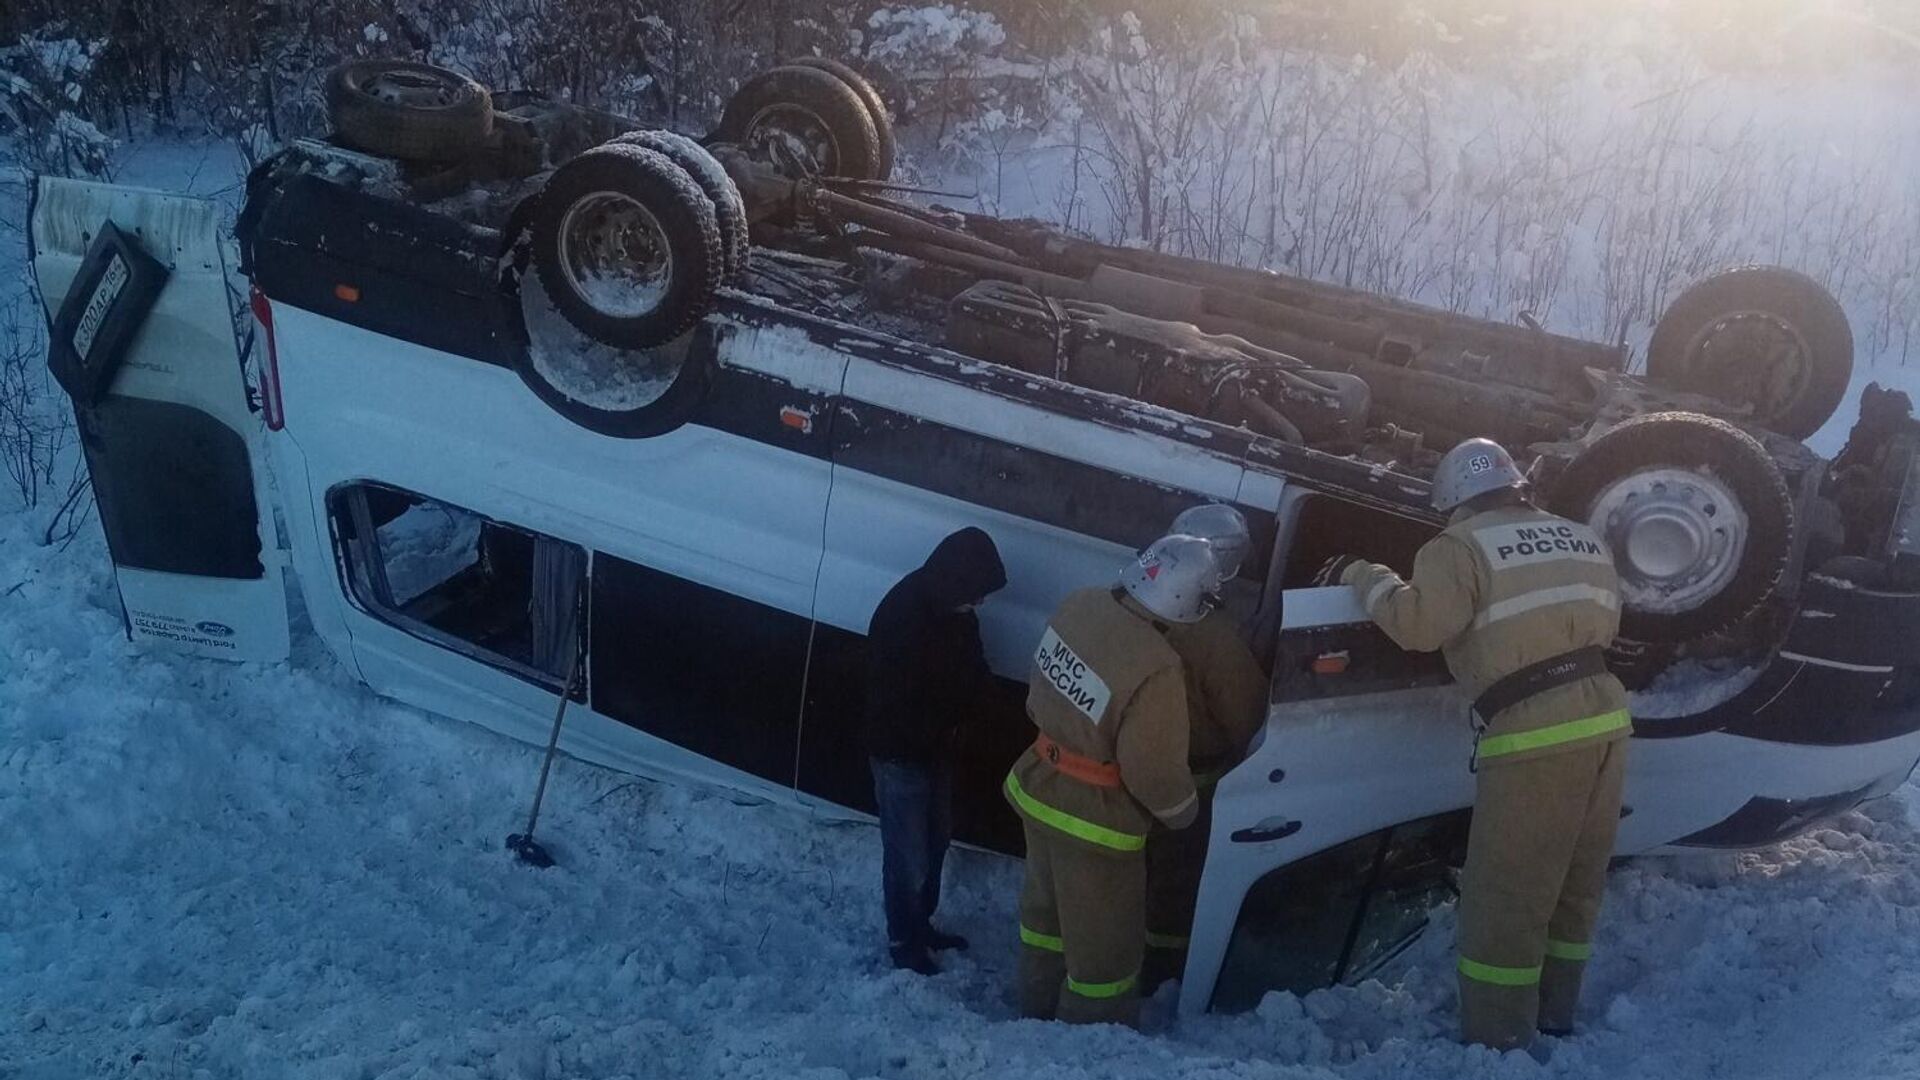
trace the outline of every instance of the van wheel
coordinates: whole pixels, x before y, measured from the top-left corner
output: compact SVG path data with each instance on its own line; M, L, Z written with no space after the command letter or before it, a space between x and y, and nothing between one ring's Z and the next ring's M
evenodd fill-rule
M832 74L814 67L783 66L758 75L744 83L727 103L716 138L760 153L777 162L791 162L801 169L825 175L862 179L877 179L881 151L874 120L856 90Z
M651 130L625 133L611 141L615 144L640 146L654 151L670 159L691 177L713 204L716 222L722 237L723 283L735 283L744 273L748 264L750 250L749 225L745 206L737 187L718 161L700 145L688 137L668 131Z
M1607 541L1621 577L1623 638L1651 644L1677 643L1722 630L1752 614L1776 592L1790 557L1793 527L1792 499L1782 476L1763 447L1750 436L1723 421L1692 413L1659 413L1627 421L1601 435L1568 466L1555 485L1549 505L1556 513L1588 523Z
M882 98L870 81L845 63L823 57L802 57L791 61L792 66L815 68L828 72L850 87L861 99L875 128L878 147L873 180L886 180L892 177L896 160L896 145L893 122Z
M541 190L532 225L532 258L535 271L558 312L574 327L604 344L640 350L672 341L696 324L711 310L726 267L715 206L689 174L663 154L637 145L607 144L581 155L556 170Z
M410 161L451 162L464 158L484 147L493 130L493 110L489 92L473 79L447 69L420 63L389 60L368 60L345 63L331 70L325 82L325 97L333 130L342 142L357 150Z
M1752 407L1754 423L1794 438L1806 438L1821 428L1844 398L1852 373L1855 345L1845 312L1827 290L1806 275L1778 267L1752 266L1722 272L1687 288L1659 320L1648 348L1647 375L1655 383Z

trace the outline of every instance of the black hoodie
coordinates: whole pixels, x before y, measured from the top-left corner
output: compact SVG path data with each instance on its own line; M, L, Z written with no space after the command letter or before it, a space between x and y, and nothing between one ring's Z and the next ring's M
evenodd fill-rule
M993 541L984 531L969 526L944 538L920 568L906 575L877 606L868 629L869 663L865 713L866 744L872 757L930 764L944 753L955 730L978 708L989 678L976 617L959 606L980 601L1006 584L1005 570Z

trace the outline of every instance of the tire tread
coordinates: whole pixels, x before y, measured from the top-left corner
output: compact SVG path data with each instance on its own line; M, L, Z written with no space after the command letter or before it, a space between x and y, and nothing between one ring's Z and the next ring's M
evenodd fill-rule
M1786 572L1793 547L1793 501L1785 480L1761 443L1733 425L1698 413L1656 413L1628 420L1602 434L1566 468L1555 484L1548 507L1557 514L1587 522L1594 499L1613 481L1634 471L1661 466L1709 470L1741 500L1751 526L1741 567L1723 591L1692 610L1668 615L1625 608L1622 612L1622 637L1649 644L1677 643L1721 631L1751 616L1776 592Z

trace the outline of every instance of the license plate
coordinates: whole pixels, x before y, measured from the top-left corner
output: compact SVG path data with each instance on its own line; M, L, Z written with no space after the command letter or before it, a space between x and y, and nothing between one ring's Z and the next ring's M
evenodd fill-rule
M117 252L112 258L82 313L73 334L72 342L75 353L84 364L91 360L91 350L107 317L131 278L131 271L125 260Z

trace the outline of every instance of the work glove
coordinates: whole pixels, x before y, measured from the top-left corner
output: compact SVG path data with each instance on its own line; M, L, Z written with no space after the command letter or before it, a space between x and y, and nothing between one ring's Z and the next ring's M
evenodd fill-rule
M1362 564L1366 561L1350 554L1341 554L1328 559L1314 574L1312 584L1316 587L1326 587L1345 584L1347 571L1354 566Z

